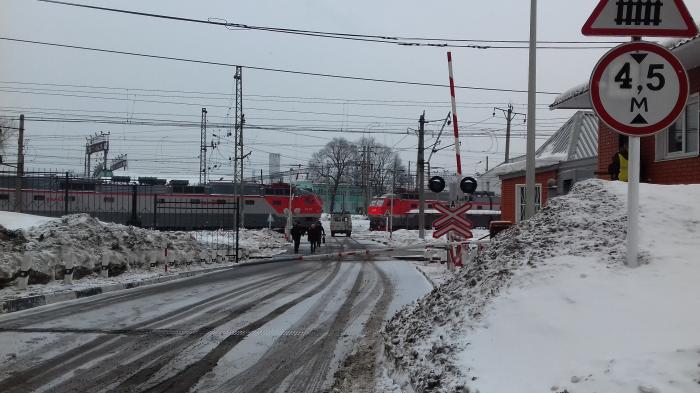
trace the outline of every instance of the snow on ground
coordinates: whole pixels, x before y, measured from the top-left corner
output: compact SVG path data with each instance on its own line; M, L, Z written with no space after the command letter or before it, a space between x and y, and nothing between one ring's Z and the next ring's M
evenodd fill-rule
M244 250L246 256L252 258L261 258L274 256L284 252L289 244L281 233L268 229L245 229L241 228L239 231L239 248ZM200 242L208 243L215 249L235 249L235 231L197 231L193 233L194 238Z
M432 284L437 286L441 285L445 283L451 278L455 275L455 273L447 269L447 265L443 262L417 261L412 263L417 270L421 272Z
M397 369L406 371L417 392L443 392L468 391L484 393L497 392L700 392L700 284L700 264L697 260L700 209L695 202L700 196L700 185L684 186L641 185L641 266L635 269L624 266L626 221L626 183L589 180L576 185L569 195L554 198L538 216L498 235L488 251L446 283L418 302L416 307L404 309L389 322L385 331L388 353Z
M174 262L178 265L184 262L202 260L224 262L227 254L232 254L235 245L232 231L196 232L162 232L100 221L86 214L71 215L60 218L48 218L21 214L0 212L0 289L15 278L26 255L31 256L32 275L29 282L47 283L52 280L56 271L62 278L62 270L56 268L72 262L76 269L76 279L82 276L95 277L94 272L105 259L110 263L110 276L127 271L145 276L152 277L160 273L147 272L152 261L162 267L165 262ZM261 230L240 230L240 255L242 259L266 257L284 252L287 246L282 234L265 229ZM119 276L122 281L133 277ZM168 251L167 259L164 251L167 247Z
M32 227L42 225L42 224L58 220L57 218L46 217L12 212L0 211L0 225L9 230L28 229Z

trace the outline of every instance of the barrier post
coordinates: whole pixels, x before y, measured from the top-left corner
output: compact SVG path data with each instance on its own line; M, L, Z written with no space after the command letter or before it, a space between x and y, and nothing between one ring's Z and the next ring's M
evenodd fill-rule
M108 278L109 274L109 270L108 269L111 258L109 254L105 253L102 257L101 262L101 268L100 273L101 277L106 278Z
M26 290L28 286L29 271L31 267L32 263L32 256L30 252L25 251L24 255L23 255L21 264L20 269L18 281L17 283L18 289L22 290Z
M71 254L66 250L64 246L61 246L60 250L61 258L64 268L63 274L64 273L63 283L66 285L73 285L74 261Z

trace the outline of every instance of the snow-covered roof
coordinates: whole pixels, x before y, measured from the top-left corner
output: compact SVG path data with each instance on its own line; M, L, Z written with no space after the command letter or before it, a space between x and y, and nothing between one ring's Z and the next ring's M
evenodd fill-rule
M700 66L700 34L694 37L668 40L660 43L660 44L673 52L687 69L691 69ZM558 96L550 106L550 109L591 109L592 107L590 100L589 89L589 80L564 92Z
M578 160L597 156L598 128L598 117L590 111L578 111L536 151L535 162L535 167L540 168L555 165L561 162ZM491 174L500 176L525 170L525 156L519 156L506 163L500 165L491 170Z

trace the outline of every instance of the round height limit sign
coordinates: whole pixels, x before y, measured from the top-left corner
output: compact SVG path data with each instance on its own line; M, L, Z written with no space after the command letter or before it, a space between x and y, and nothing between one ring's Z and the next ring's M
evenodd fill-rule
M618 46L606 54L599 62L593 72L590 83L591 89L591 99L595 112L604 123L617 132L631 136L643 136L652 135L672 125L683 111L688 98L689 84L686 72L679 60L667 49L659 45L647 42L632 42Z

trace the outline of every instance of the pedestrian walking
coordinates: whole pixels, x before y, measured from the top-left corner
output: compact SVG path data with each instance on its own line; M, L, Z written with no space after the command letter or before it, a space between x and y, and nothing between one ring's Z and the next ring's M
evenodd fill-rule
M297 222L295 222L291 230L291 235L293 240L294 246L294 253L298 255L301 238L305 232L303 227Z
M311 253L315 252L317 247L320 242L321 236L321 230L318 224L314 223L309 227L308 232L308 240L310 244L311 248Z
M321 222L319 221L317 221L317 225L319 226L320 230L320 232L318 240L318 244L317 248L320 247L322 243L325 243L325 230Z

